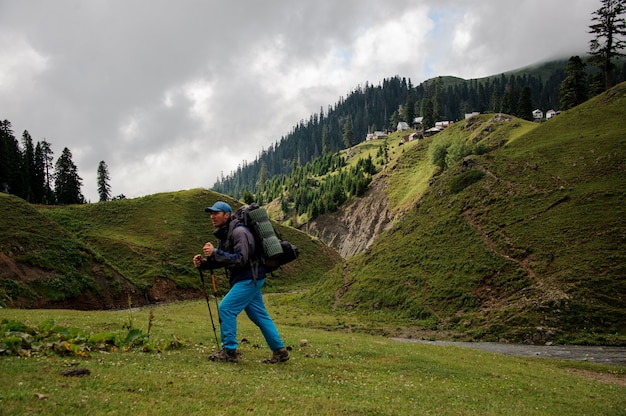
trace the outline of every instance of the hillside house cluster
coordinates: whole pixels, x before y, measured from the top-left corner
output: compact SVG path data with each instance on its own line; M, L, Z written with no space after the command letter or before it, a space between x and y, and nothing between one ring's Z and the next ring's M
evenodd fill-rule
M376 140L378 139L382 139L386 138L387 134L385 132L381 131L376 131L372 133L368 133L366 137L366 141Z
M423 129L423 117L415 117L411 124L403 121L397 122L396 131L401 132L413 129L417 132L403 136L403 142L407 142L419 138L435 134L443 130L455 122L451 121L439 121L435 123L435 126L425 131ZM367 134L366 141L386 138L388 132L376 131L376 132ZM533 120L540 121L544 119L544 111L537 109L532 112ZM551 119L561 112L550 109L545 114L545 119ZM466 120L481 113L474 111L475 112L465 113L464 117Z
M396 132L397 131L406 131L410 129L409 124L406 122L402 121L397 124Z
M454 123L453 121L439 121L437 122L436 122L434 127L427 129L424 133L425 136L429 136L438 133L442 131Z
M424 137L422 133L414 132L403 136L401 141L400 144L407 143L411 141L423 139Z
M409 123L402 121L397 123L396 130L397 131L401 132L413 129L417 131L403 136L402 139L402 143L405 143L438 133L454 123L453 121L439 121L435 123L435 126L425 131L423 129L423 117L415 117L410 126ZM367 134L366 141L368 141L386 138L389 131L385 132L381 131L375 131L375 132ZM543 110L537 109L532 112L533 120L540 121L544 118ZM545 113L545 119L551 119L560 113L560 112L550 109ZM472 112L470 113L465 113L465 118L466 120L481 113L477 112Z
M540 121L544 119L544 114L542 110L538 109L537 109L532 112L533 120L536 121ZM550 119L554 117L560 113L561 112L550 109L545 114L545 119Z
M443 130L455 122L451 121L439 121L435 123L435 126L423 132L423 117L415 117L413 121L413 127L419 134L424 135L430 135L434 134Z

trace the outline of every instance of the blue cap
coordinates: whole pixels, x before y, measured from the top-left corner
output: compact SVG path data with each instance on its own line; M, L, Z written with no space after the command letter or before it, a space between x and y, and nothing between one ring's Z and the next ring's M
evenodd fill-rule
M221 211L227 213L232 213L232 210L230 206L226 203L222 201L218 201L213 204L213 206L205 208L205 212L217 212Z

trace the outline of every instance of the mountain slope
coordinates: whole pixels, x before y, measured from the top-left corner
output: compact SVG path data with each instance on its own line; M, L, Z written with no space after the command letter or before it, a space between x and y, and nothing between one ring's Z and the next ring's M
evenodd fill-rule
M558 110L560 85L566 75L564 70L569 56L477 79L464 79L452 76L435 76L415 86L398 76L384 80L378 86L368 83L355 89L326 111L311 115L308 122L301 121L293 130L273 146L262 152L253 163L245 162L225 177L221 177L213 186L213 190L240 198L247 192L255 194L262 190L258 187L260 178L273 178L292 173L295 160L300 164L307 164L327 151L335 152L345 148L342 126L348 117L351 121L351 130L354 136L352 143L363 141L368 133L378 130L395 129L398 121L411 121L403 118L414 116L402 114L400 107L419 105L425 99L434 100L440 103L436 111L438 120L461 120L467 112L503 111L526 118L532 116L527 108L519 108L520 97L525 86L531 89L531 107L546 111L550 109ZM616 78L623 82L624 77L616 72Z
M137 291L135 286L109 265L99 256L61 227L47 218L25 201L15 196L0 194L0 210L5 218L0 223L0 305L39 308L63 308L86 309L118 308L128 305L129 300L136 304L143 303L144 296Z
M196 298L200 296L200 281L198 273L192 265L191 259L207 240L216 243L209 217L203 210L218 199L225 199L235 207L241 203L207 190L195 189L103 203L36 209L19 198L0 194L0 209L12 220L3 222L0 231L0 304L23 307L63 307L81 309L96 309L128 306L129 294L134 305L157 302ZM301 289L317 282L323 274L340 260L339 255L333 250L298 230L276 225L282 236L300 247L301 256L294 262L284 266L269 277L266 286L268 290ZM219 291L222 295L227 289L227 282L223 270L216 270ZM115 300L104 300L112 290Z
M443 135L438 135L399 158L396 171L401 171L410 158L425 160L430 149L442 140L464 140L469 144L487 140L491 151L455 164L431 180L431 184L421 197L416 193L413 205L364 252L350 259L342 269L333 270L328 279L308 296L310 302L371 313L384 312L415 321L416 325L459 330L476 339L536 342L579 342L624 343L626 339L626 201L626 138L623 131L626 114L626 83L610 91L543 124L530 126L513 118L495 123L496 115L485 115L458 123Z

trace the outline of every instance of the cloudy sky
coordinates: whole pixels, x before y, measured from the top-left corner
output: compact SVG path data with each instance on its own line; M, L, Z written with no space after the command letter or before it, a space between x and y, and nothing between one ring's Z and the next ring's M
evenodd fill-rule
M591 14L601 6L600 0L321 0L170 0L0 0L0 119L10 121L17 138L27 129L35 141L48 140L56 159L67 146L83 180L83 195L92 202L98 201L96 173L99 162L104 160L109 168L112 197L121 194L131 197L201 187L210 188L222 172L227 176L244 160L253 161L260 151L286 135L300 121L338 101L358 85L375 84L397 75L411 79L414 86L433 76L446 75L474 78L497 74L553 58L584 54L588 49Z

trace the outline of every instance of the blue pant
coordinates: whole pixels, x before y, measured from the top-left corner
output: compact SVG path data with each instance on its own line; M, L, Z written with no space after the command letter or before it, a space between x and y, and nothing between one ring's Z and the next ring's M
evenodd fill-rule
M264 283L264 279L256 280L256 284L251 280L236 282L223 299L219 306L220 327L222 346L223 350L236 350L238 343L236 338L237 324L237 316L244 310L251 321L259 327L267 343L272 350L283 348L284 344L273 321L269 315L264 305L261 290Z

